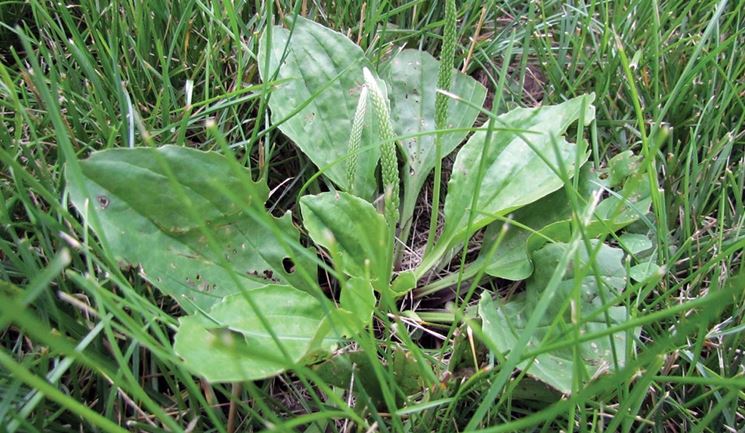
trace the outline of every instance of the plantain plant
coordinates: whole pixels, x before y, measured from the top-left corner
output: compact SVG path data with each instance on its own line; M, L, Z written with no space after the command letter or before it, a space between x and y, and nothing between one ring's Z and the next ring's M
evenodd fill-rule
M516 109L497 116L482 109L487 90L472 78L453 69L452 40L441 63L423 50L401 49L376 65L348 37L298 16L289 29L275 25L259 45L260 76L272 89L269 102L272 123L317 166L326 191L298 198L303 233L294 225L290 211L277 218L265 206L270 192L264 180L255 180L224 146L221 153L171 145L98 151L80 162L84 183L67 183L71 201L105 247L122 265L138 268L140 276L177 301L183 311L173 345L189 369L211 382L226 382L261 379L323 359L342 342L369 327L376 308L396 308L395 300L405 295L421 296L484 274L515 281L526 280L526 291L504 302L486 290L470 317L480 319L483 343L500 359L518 345L525 351L558 336L546 331L551 323L599 338L583 342L580 355L567 348L537 355L516 366L564 393L572 392L572 371L583 371L582 381L624 364L634 333L606 330L626 320L630 312L618 305L628 280L625 257L637 258L644 235L622 234L615 248L602 241L645 215L649 207L648 191L633 154L621 154L602 171L583 168L590 155L582 129L595 120L594 95L583 95L556 105ZM397 261L399 245L408 244L414 209L425 181L434 172L439 182L442 161L467 138L454 160L444 200L441 232L435 216L429 232L432 242L418 265L404 270ZM481 253L450 276L440 277L438 272L476 233L484 231ZM338 302L331 300L319 285L319 267L334 279L340 290ZM635 277L653 277L654 256L648 253ZM473 126L480 112L492 120L486 128ZM447 39L454 38L454 11L449 11ZM590 318L577 330L577 311ZM569 306L577 289L583 304ZM576 142L566 139L569 128L576 130ZM305 233L315 246L304 246Z

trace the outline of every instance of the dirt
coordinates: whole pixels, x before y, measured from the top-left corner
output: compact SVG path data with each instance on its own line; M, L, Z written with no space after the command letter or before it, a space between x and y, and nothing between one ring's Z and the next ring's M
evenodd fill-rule
M522 88L521 102L523 106L534 107L540 105L545 95L545 88L546 80L539 65L529 62L526 66L524 82ZM478 81L487 88L487 95L484 105L484 109L491 110L494 98L495 91L489 80L487 72L480 69L473 73L473 78ZM519 59L517 59L508 69L509 78L511 82L505 86L509 89L515 89L520 79L520 66ZM489 71L495 79L498 75L498 71Z

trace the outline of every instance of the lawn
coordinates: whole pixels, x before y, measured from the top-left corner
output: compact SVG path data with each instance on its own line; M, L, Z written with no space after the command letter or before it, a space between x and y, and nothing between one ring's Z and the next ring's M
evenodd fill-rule
M83 1L0 0L0 343L0 425L8 432L128 431L157 432L745 432L745 102L745 0L732 1L396 1Z

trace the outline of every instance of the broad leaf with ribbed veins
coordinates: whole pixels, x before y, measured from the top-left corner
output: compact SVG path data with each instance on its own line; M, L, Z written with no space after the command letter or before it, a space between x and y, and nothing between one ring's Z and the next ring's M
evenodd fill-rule
M206 310L226 296L245 288L260 287L268 283L289 283L301 288L308 287L307 280L315 281L316 267L302 252L297 230L293 227L289 213L280 218L273 218L263 207L269 191L266 185L252 181L248 172L239 168L237 172L228 159L215 152L205 152L177 146L165 146L158 148L115 149L96 152L80 163L85 182L85 191L80 190L71 183L67 186L73 203L83 217L95 212L99 225L96 232L123 266L141 267L141 275L165 293L175 298L187 312Z
M574 335L573 326L579 326L579 335L602 331L630 319L624 305L612 305L604 313L602 307L604 303L613 300L626 283L626 273L623 262L623 251L592 241L593 248L598 252L589 252L580 246L577 253L578 263L569 265L549 307L528 343L528 351L540 349L543 345L558 341L564 341ZM478 312L482 320L483 335L500 353L506 353L514 348L543 292L562 258L569 250L569 244L556 243L548 245L534 253L535 273L527 282L525 291L513 296L506 301L494 300L490 293L484 293L479 303ZM627 332L616 332L610 336L602 337L578 344L578 359L571 348L561 349L539 355L533 360L525 360L517 366L521 369L527 370L527 374L566 394L571 394L575 371L581 372L580 383L585 383L595 376L615 369L615 364L622 368L626 361L627 341ZM597 275L589 265L592 254ZM579 358L580 366L575 363Z

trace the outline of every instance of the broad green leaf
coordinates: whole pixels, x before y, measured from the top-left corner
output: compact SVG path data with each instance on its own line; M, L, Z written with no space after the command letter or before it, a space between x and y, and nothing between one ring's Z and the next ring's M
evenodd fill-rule
M572 209L566 188L562 189L516 211L510 216L515 223L511 225L491 259L486 270L489 275L516 281L527 278L532 272L533 267L529 256L531 251L544 245L548 239L556 241L566 241L570 238ZM587 234L592 237L610 234L617 231L642 217L648 210L651 203L648 194L638 189L647 184L638 180L639 174L629 179L621 191L601 201L598 205L589 224L585 229ZM580 172L578 200L583 207L602 186L602 182L586 166ZM498 221L489 225L486 231L481 251L481 259L485 259L486 254L504 226L504 222ZM526 226L532 230L518 226L518 224Z
M631 254L634 255L641 253L650 249L654 246L648 236L642 234L632 233L624 233L623 235L619 236L619 240L623 248Z
M534 270L529 256L528 241L534 232L514 224L509 226L486 268L486 273L492 276L516 281L528 278ZM543 198L538 201L516 211L511 217L513 221L536 231L542 231L545 227L560 221L567 221L571 215L571 207L568 201L565 190L561 189ZM485 233L484 242L481 249L481 255L485 260L485 256L504 228L505 222L498 221L489 225Z
M351 313L350 318L356 326L351 330L350 334L355 334L370 324L374 311L376 300L373 288L368 279L358 277L354 277L346 281L342 288L339 303L341 308Z
M209 311L208 318L197 314L180 318L180 326L175 338L174 348L177 354L183 358L187 368L211 382L229 382L261 379L275 375L291 367L307 354L320 329L325 316L323 306L312 295L289 286L269 285L235 294L226 297ZM252 302L260 311L269 326L265 327L253 308ZM326 347L330 346L334 341L326 341Z
M647 260L634 266L629 269L629 275L631 279L637 282L645 282L652 279L661 277L664 273L664 269L655 263L655 257L652 257Z
M387 238L388 229L384 217L369 203L353 195L341 192L327 192L322 194L305 196L300 199L300 206L304 225L313 241L331 252L338 268L350 276L369 279L375 289L382 292L388 289L390 280L391 266L391 252L388 247Z
M567 188L565 187L515 211L510 217L513 222L505 228L505 222L497 221L489 225L486 230L481 250L480 260L484 260L504 228L508 231L501 237L501 242L491 257L486 269L486 273L492 276L516 281L528 278L534 269L530 258L529 239L534 238L551 239L559 233L559 240L567 239L569 234L569 223L572 213L572 207L567 195ZM589 167L585 166L581 168L578 186L578 194L586 200L590 198L599 187L595 182L596 178ZM566 223L560 227L559 222Z
M593 249L598 249L593 259L599 275L593 275L589 260L592 254L583 247L578 248L579 263L572 264L568 266L556 297L549 312L557 312L578 281L574 281L581 279L582 300L589 303L596 299L599 290L603 289L607 299L624 288L626 279L626 272L623 262L624 255L622 250L605 245L593 240L591 242ZM533 253L533 258L536 269L531 279L527 281L527 293L531 296L538 296L543 288L547 285L556 268L568 249L568 245L564 243L552 243ZM602 287L598 287L597 278L601 279L603 283Z
M416 287L417 282L416 280L416 276L413 271L404 271L399 273L392 283L391 288L392 292L396 295L401 295L405 294Z
M629 270L629 277L636 282L644 282L648 283L652 280L659 279L664 275L665 269L657 264L657 255L656 250L653 250L654 244L652 240L646 235L638 233L625 233L619 237L619 245L634 256L635 264Z
M563 183L556 171L561 163L571 177L579 168L576 163L584 164L588 156L585 142L574 144L565 140L562 134L583 115L584 123L589 124L594 118L593 95L584 95L558 105L529 109L519 108L499 116L489 144L485 143L487 131L477 131L459 152L454 163L444 207L445 225L440 239L430 255L425 258L420 275L450 248L465 240L467 236L502 216L533 202L561 188ZM476 213L469 233L467 228L472 199L478 188ZM483 152L485 153L483 178L479 189L477 176Z
M637 173L627 178L621 191L617 193L612 193L597 206L594 215L597 224L604 222L606 226L604 228L606 232L615 231L620 229L643 217L648 213L652 203L648 180L643 173Z
M561 399L561 393L540 381L532 379L531 377L525 377L510 390L511 397L515 400L530 400L538 402L551 403L555 402Z
M68 187L73 203L83 217L95 211L102 231L95 233L104 240L122 266L140 267L142 276L165 293L175 298L187 312L206 310L224 297L244 288L259 287L271 282L291 283L301 288L307 284L298 271L302 268L313 281L316 274L315 265L302 255L292 253L300 249L299 234L292 224L290 214L274 219L262 208L268 193L266 185L251 181L248 170L236 176L229 161L220 154L173 146L164 146L159 148L114 149L93 153L89 158L80 162L87 195L70 183ZM277 231L283 234L281 243L272 231L247 213L248 208L261 217L263 222L274 225ZM215 240L216 249L208 241L208 234ZM288 252L281 244L295 248Z
M581 246L578 251L579 262L569 266L550 306L528 344L528 350L537 350L544 344L571 338L573 325L572 312L576 314L580 335L600 331L628 320L628 314L625 306L611 306L607 311L609 323L601 311L602 299L609 301L624 287L626 278L622 251L605 245L600 245L594 259L599 275L594 275L589 265L590 254ZM484 336L499 352L506 353L513 349L525 327L534 308L562 258L570 248L568 244L556 243L547 245L533 254L536 272L528 281L525 292L519 293L506 302L494 301L487 292L478 304ZM581 370L583 381L614 369L615 360L620 368L626 363L627 333L619 332L610 336L578 344L581 365L576 365L573 351L569 348L538 355L533 362L527 360L519 364L519 369L526 369L529 375L566 394L571 393L574 373ZM570 301L575 299L574 290L578 290L579 302L571 306ZM598 248L598 242L592 242L593 248Z
M302 17L297 17L292 33L288 30L278 26L272 27L269 66L269 71L265 70L267 33L263 34L259 54L260 73L264 82L279 80L269 99L272 122L279 125L279 129L293 141L323 172L332 181L342 189L348 189L345 158L359 95L363 84L362 68L369 65L361 48L342 34ZM372 198L377 190L375 171L380 154L378 137L370 119L373 111L370 106L367 111L368 122L362 136L355 189L366 199Z
M608 163L608 174L607 179L610 187L620 185L625 179L638 171L640 167L640 157L635 155L632 151L628 150L615 155Z
M406 49L396 54L386 66L381 74L389 86L391 106L391 115L396 133L402 137L422 133L426 134L401 140L401 147L406 156L403 172L404 194L402 224L408 224L421 188L435 165L435 135L431 133L435 129L435 99L440 62L428 53L412 49ZM464 100L478 107L482 106L486 95L486 88L469 76L456 71L453 75L453 79L450 91ZM448 104L448 129L460 129L472 127L479 113L478 110L461 101L451 99ZM466 136L469 131L456 131L442 134L441 140L443 157L451 153Z

